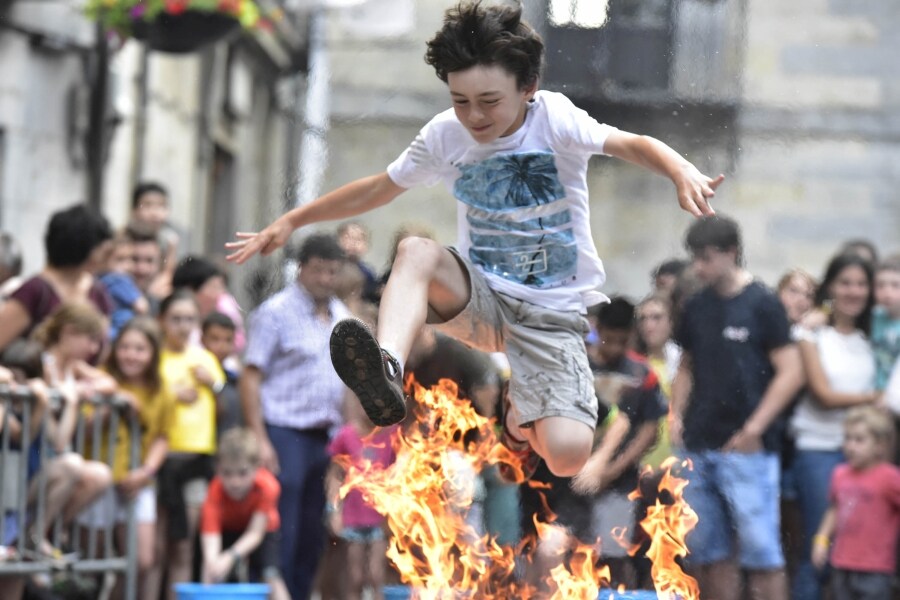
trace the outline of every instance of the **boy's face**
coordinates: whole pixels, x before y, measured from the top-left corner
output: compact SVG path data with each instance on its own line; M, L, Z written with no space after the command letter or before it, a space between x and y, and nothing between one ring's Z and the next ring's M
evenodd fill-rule
M133 256L133 276L136 284L142 291L146 291L160 270L161 264L161 249L157 242L141 242L132 244Z
M210 278L201 285L195 292L195 296L201 316L207 315L215 310L221 296L227 292L227 288L223 277L217 275Z
M325 302L335 295L342 261L315 257L311 257L299 268L298 280L316 302Z
M611 365L618 363L625 355L629 345L631 333L630 329L612 329L601 326L597 328L600 340L596 347L596 356L602 364Z
M877 463L882 457L882 446L864 424L856 422L846 426L843 448L847 462L853 469L862 469Z
M242 500L246 497L253 485L254 480L258 467L247 460L220 460L217 466L217 473L222 482L225 493L232 499L238 501Z
M358 260L368 252L369 239L366 231L359 226L351 225L341 234L338 241L345 254L352 260Z
M655 349L662 347L671 336L672 326L668 308L658 301L648 301L637 309L637 324L640 335L648 346Z
M201 340L204 347L219 359L220 362L232 354L234 350L234 339L235 335L234 331L219 325L209 325L203 333Z
M168 218L169 212L168 200L166 196L158 192L152 191L143 194L139 199L137 205L134 210L134 216L137 221L150 225L157 232Z
M133 245L129 242L119 242L114 245L109 259L108 266L110 271L129 275L133 275L134 267L134 254Z
M485 66L477 65L465 70L448 73L448 84L455 113L459 120L478 144L486 144L513 133L524 123L528 100L533 98L536 89L536 85L524 90L519 89L515 76L498 65Z
M879 271L876 275L875 280L875 299L876 303L883 307L889 312L892 317L896 318L900 317L900 272L893 270L884 269Z
M815 290L809 281L802 277L795 276L790 279L778 293L779 298L784 306L790 323L796 323L813 307L815 295Z
M694 252L692 256L692 267L696 276L704 285L715 286L736 270L737 266L734 250L723 250L710 246Z

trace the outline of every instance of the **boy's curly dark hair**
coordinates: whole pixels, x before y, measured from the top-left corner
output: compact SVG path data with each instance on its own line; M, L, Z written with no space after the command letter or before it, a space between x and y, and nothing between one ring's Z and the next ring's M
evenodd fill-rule
M520 4L482 6L480 1L461 3L445 12L444 25L427 44L425 59L428 64L434 67L438 77L446 83L450 73L467 69L477 65L498 65L515 76L520 90L537 83L541 73L544 45L540 35L528 24L522 20L522 9Z

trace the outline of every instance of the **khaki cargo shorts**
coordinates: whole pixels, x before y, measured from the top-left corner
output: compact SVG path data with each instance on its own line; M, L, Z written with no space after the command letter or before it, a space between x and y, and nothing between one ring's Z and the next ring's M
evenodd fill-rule
M434 324L435 329L485 352L505 352L511 368L510 389L511 400L519 415L519 426L526 427L545 417L567 417L586 424L592 429L597 427L598 406L584 340L589 328L588 322L581 314L544 308L492 290L483 274L453 248L449 248L469 274L471 297L463 311L447 322Z

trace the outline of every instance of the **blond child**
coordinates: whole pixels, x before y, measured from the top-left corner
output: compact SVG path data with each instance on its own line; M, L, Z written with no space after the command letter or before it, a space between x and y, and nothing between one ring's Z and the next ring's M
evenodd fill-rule
M257 437L247 428L236 428L223 433L217 453L216 475L210 484L209 491L202 508L201 537L203 556L203 583L217 583L226 581L244 559L249 562L250 581L265 581L270 587L270 597L274 600L289 600L289 596L279 568L279 534L280 520L277 507L280 493L280 486L275 476L261 466Z
M870 405L850 410L845 421L844 451L846 463L838 466L832 476L829 498L830 505L813 540L812 563L821 570L829 563L832 568L832 598L860 600L886 600L891 598L892 578L896 564L897 544L900 533L900 469L888 462L894 438L894 428L890 417L881 410Z

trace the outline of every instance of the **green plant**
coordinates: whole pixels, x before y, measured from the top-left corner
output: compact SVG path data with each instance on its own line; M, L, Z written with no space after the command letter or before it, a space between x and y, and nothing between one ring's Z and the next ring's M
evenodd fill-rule
M188 11L220 14L234 18L245 28L249 29L270 27L270 22L261 16L259 7L254 0L88 0L84 10L88 16L99 21L108 31L112 31L123 37L129 37L132 33L135 22L142 20L150 24L163 14L176 16Z

